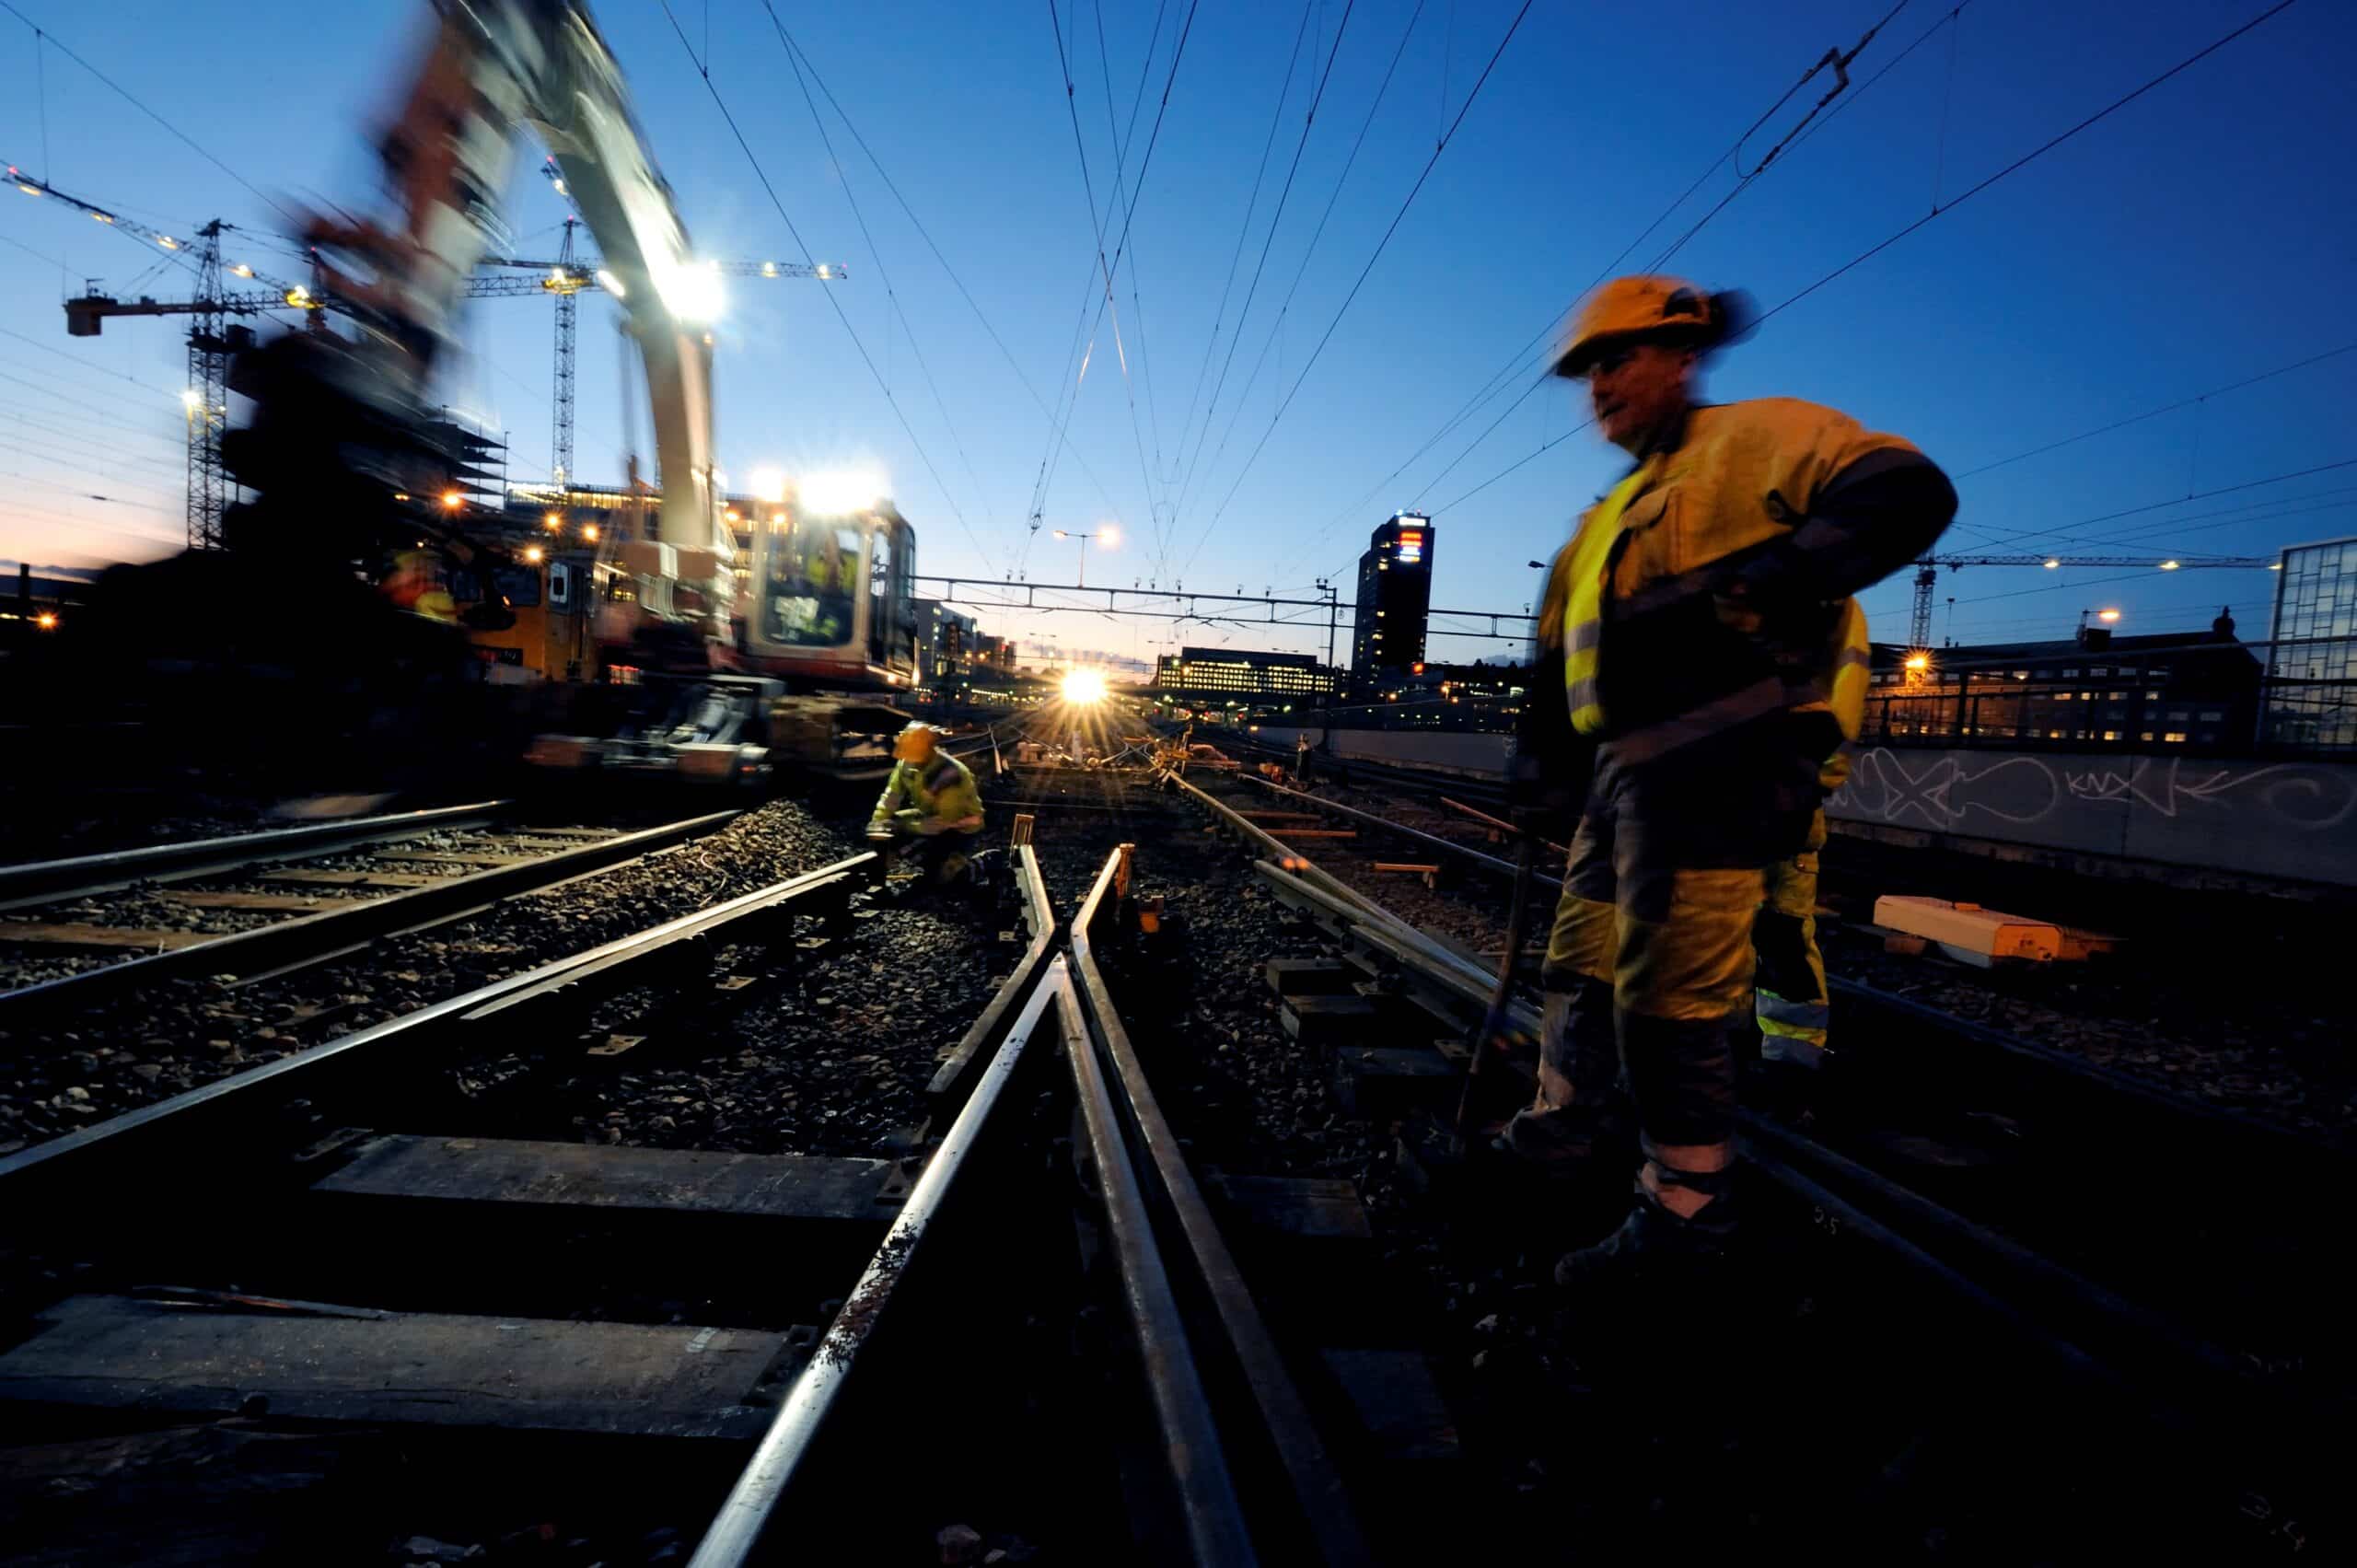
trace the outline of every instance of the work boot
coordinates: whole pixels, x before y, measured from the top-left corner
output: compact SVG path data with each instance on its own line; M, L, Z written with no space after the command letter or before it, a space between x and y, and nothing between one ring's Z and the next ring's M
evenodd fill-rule
M1672 1292L1721 1272L1727 1263L1736 1219L1732 1194L1718 1195L1690 1220L1664 1207L1655 1196L1639 1188L1636 1204L1618 1230L1596 1244L1565 1254L1553 1271L1558 1284L1581 1295L1619 1299L1655 1288Z

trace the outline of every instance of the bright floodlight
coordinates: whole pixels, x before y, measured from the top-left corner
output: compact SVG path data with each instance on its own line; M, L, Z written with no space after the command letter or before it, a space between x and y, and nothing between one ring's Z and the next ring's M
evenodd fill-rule
M2105 609L2097 611L2097 618L2106 622L2115 622L2120 619L2121 611L2116 609Z
M192 413L196 412L203 406L203 397L198 390L192 389L183 390L180 396L185 409Z
M842 517L869 510L885 493L885 486L878 475L865 470L816 473L798 482L796 489L803 511L812 517Z
M752 470L750 477L750 492L758 500L774 505L784 502L786 481L782 470L772 467L759 467Z
M1061 689L1064 701L1077 704L1093 704L1102 702L1107 696L1108 688L1104 676L1097 670L1083 668L1070 671L1062 679Z
M1904 667L1907 670L1921 672L1929 668L1931 662L1928 653L1922 652L1916 652L1910 655L1904 661Z
M1096 536L1102 548L1112 548L1118 545L1120 540L1120 532L1114 525L1107 524L1097 528Z
M703 323L715 320L725 309L725 293L716 265L703 263L685 265L671 271L667 277L658 278L658 292L667 309L676 318L684 322Z

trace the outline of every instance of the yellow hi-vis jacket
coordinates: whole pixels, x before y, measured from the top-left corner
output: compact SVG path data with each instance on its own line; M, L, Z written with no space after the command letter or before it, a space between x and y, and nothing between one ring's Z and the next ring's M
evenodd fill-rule
M1799 711L1829 714L1828 740L1853 737L1858 724L1836 707L1864 712L1864 623L1849 597L1928 549L1954 515L1956 494L1943 474L1903 438L1870 432L1840 412L1795 400L1772 399L1691 409L1675 438L1650 455L1580 520L1556 587L1562 598L1546 619L1560 629L1572 725L1581 734L1615 742L1624 757L1636 761L1770 714Z
M982 801L972 771L958 759L938 749L924 764L897 761L874 810L870 823L883 826L900 810L915 810L923 819L951 825L982 815Z

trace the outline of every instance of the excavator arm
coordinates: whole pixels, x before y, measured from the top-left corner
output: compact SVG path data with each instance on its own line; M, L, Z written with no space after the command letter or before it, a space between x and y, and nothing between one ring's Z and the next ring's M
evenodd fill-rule
M663 490L653 539L624 545L621 563L639 581L629 618L659 620L713 641L726 638L734 588L731 535L722 522L714 471L710 340L703 324L718 308L717 271L695 259L670 190L655 167L615 59L584 7L568 0L437 0L435 29L398 110L377 142L393 211L387 220L318 217L308 236L327 256L325 284L365 326L359 350L373 375L341 377L346 389L380 403L389 417L423 407L433 369L449 349L470 277L504 236L496 207L512 172L517 132L528 129L546 145L604 259L603 285L621 302L645 367Z

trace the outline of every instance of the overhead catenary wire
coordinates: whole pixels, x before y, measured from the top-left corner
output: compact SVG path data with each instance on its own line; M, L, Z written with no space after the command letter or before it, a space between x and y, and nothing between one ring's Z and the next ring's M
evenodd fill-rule
M162 397L174 398L177 394L107 366L93 365L87 360L9 329L0 327L0 334L28 344L43 353L66 360L93 374L104 376L125 382Z
M992 520L986 490L965 448L912 325L909 322L881 254L848 179L844 175L830 135L791 49L785 54L831 168L837 171L837 182L853 215L885 289L888 304L909 337L911 352L968 476L981 495L986 525Z
M1557 310L1461 405L1399 464L1317 531L1296 560L1306 559L1340 527L1439 444L1516 383L1516 371L1527 364L1535 351L1541 351L1560 338L1568 310ZM1745 139L1767 121L1795 89L1790 89L1744 133L1707 164L1686 188L1598 271L1594 278L1573 297L1579 299L1617 272L1623 262L1694 196L1716 171L1734 157ZM1412 501L1416 505L1487 441L1491 435L1550 380L1548 365L1541 360L1513 402L1445 467L1423 482ZM1808 139L1875 86L1897 64L1949 18L1945 17L1864 82L1849 89L1826 114L1804 122L1794 148ZM1558 436L1458 497L1459 502L1558 446L1564 436ZM1725 207L1724 203L1687 231L1681 245ZM1898 13L1894 9L1866 35L1869 40Z
M1940 204L1780 302L1760 316L1761 325L1912 234L2038 159L2288 9L2297 0L2282 0L2063 131L1970 187L1947 203Z
M1219 451L1225 451L1227 438L1250 395L1271 349L1279 341L1291 307L1378 112L1422 14L1425 0L1418 0L1342 167L1318 223L1301 256L1286 293L1237 403L1227 432L1224 432Z
M1272 111L1246 211L1231 252L1230 262L1190 400L1189 410L1180 428L1178 443L1183 452L1189 432L1192 429L1212 358L1216 350L1237 274L1247 242L1277 133L1283 122L1284 105L1289 97L1301 47L1306 39L1314 0L1306 0L1281 87L1278 101ZM1184 489L1183 478L1178 488Z
M1533 0L1525 0L1476 81L1457 114L1439 142L1338 309L1303 365L1295 380L1207 524L1188 561L1190 565L1260 455L1390 242L1438 161L1459 129L1530 10Z
M796 59L865 157L985 332L1039 411L1053 422L1054 412L989 318L827 84L808 54L781 22L769 0L763 2L788 57ZM1111 493L1066 437L1062 447L1110 505Z
M1124 215L1123 227L1106 271L1109 278L1117 274L1126 249L1135 214L1167 114L1175 83L1201 1L1191 0L1181 25L1158 105ZM1049 461L1043 463L1040 481L1035 491L1031 527L1036 530L1053 476L1053 459L1059 451L1063 427L1077 407L1080 382L1086 376L1086 362L1084 356L1078 373L1069 377L1069 397L1060 401L1064 412L1058 420L1056 438L1051 442ZM1097 316L1084 336L1092 344L1103 319L1109 295L1098 303ZM1086 297L1080 316L1086 319L1088 313Z
M1762 314L1761 325L1893 245L2024 168L2291 6L2296 0L2281 0L2274 6L2051 138L1959 194L1816 280ZM1505 467L1458 498L1458 503L1492 484L1562 442L1571 432L1566 432ZM2034 532L2011 537L2037 537Z
M1112 209L1120 203L1120 153L1118 135L1114 137L1116 155L1113 192L1109 198L1106 222L1099 221L1086 150L1078 118L1075 85L1055 0L1047 0L1060 67L1063 77L1067 110L1083 181L1099 275L1102 279L1105 303L1112 309L1116 343L1143 484L1152 517L1153 470L1147 459L1138 417L1134 388L1131 382L1126 353L1121 346L1119 308L1114 300L1114 284L1103 245ZM1109 128L1113 121L1108 76L1108 108ZM1132 276L1137 269L1132 260Z
M290 223L300 228L302 221L298 215L244 177L126 88L31 19L10 0L0 0L0 8L6 11L76 64L264 203L280 213Z
M1180 485L1178 504L1183 506L1229 374L1270 254L1314 125L1316 114L1331 78L1333 68L1354 3L1348 4L1306 111L1302 130L1277 199L1234 332L1230 336L1227 353L1205 410L1202 434ZM1233 415L1211 460L1214 470L1237 421ZM1248 389L1239 395L1236 414L1239 416Z
M900 425L915 452L979 555L987 561L989 552L981 542L885 378L832 290L821 290ZM811 253L716 85L713 83L707 64L697 62L698 74L807 264L812 264ZM695 52L668 0L662 0L662 9L692 62Z

